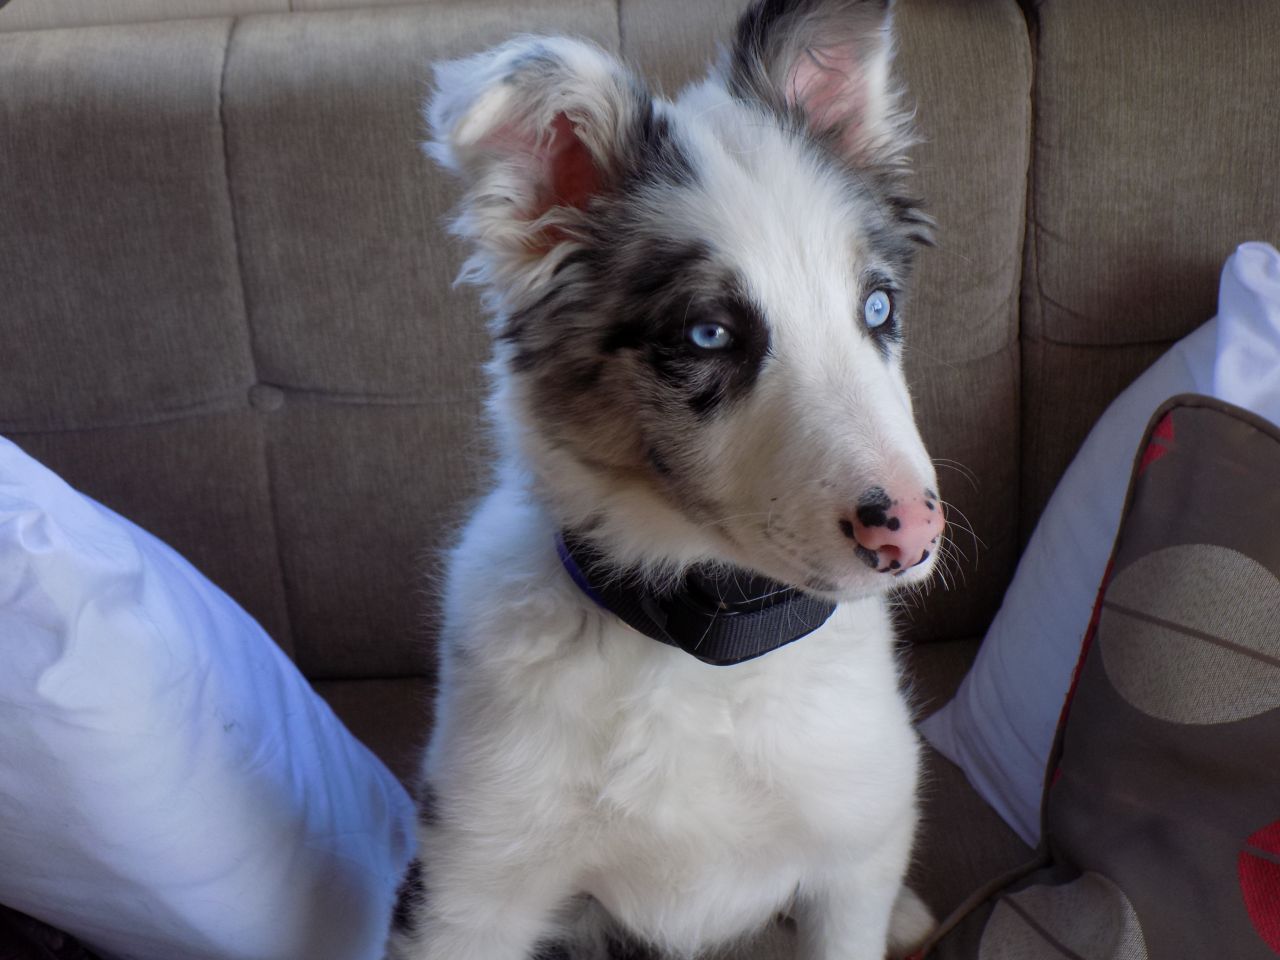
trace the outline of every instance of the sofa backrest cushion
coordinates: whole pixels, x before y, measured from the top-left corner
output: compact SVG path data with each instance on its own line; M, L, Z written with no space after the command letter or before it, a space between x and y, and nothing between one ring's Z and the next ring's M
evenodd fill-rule
M0 33L0 105L7 134L0 142L0 166L14 185L0 200L0 293L7 340L23 346L0 355L0 428L74 484L169 541L256 617L313 679L396 677L429 674L437 608L431 574L486 470L480 368L488 343L474 291L450 289L461 255L441 229L457 191L417 150L429 61L481 48L521 30L571 31L623 52L669 92L702 71L739 10L738 2L703 5L660 0L557 0L532 6L483 1ZM940 246L922 253L907 357L924 433L935 457L957 460L978 475L978 488L944 469L943 489L988 545L963 591L936 594L908 626L914 638L976 636L991 616L1014 562L1018 518L1008 504L1018 464L1017 297L1030 124L1031 61L1024 20L1013 0L960 6L935 0L907 0L899 5L900 63L926 141L918 149L919 190L940 223Z
M1096 418L1115 395L1176 341L1213 314L1220 265L1238 244L1257 239L1280 245L1280 182L1276 177L1280 122L1280 5L1234 0L1211 4L1180 0L1154 5L1091 0L1040 0L1032 10L1036 34L1035 147L1031 176L1023 308L1022 534L1027 537L1056 483Z

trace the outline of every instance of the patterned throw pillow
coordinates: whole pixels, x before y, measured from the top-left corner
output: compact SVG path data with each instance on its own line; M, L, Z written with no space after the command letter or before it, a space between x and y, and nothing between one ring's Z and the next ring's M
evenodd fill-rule
M1134 471L1118 537L1096 605L1047 774L1039 862L973 897L974 906L946 925L942 939L925 955L940 960L1185 960L1274 958L1280 955L1280 428L1239 408L1206 397L1182 396L1167 403L1154 418Z

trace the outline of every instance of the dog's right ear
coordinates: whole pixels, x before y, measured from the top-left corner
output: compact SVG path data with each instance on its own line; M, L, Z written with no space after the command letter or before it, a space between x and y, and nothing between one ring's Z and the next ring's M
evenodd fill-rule
M899 95L889 70L894 50L891 0L756 0L740 19L733 44L723 70L731 90L741 96L756 99L785 115L799 116L810 133L828 141L838 153L854 165L901 164L913 139L909 116L899 105Z
M432 139L424 147L431 156L465 180L469 190L453 230L475 243L477 249L462 278L507 288L531 281L550 253L571 238L591 200L610 190L620 177L654 107L648 92L617 59L589 43L564 38L521 37L481 54L435 66L435 92L425 109Z

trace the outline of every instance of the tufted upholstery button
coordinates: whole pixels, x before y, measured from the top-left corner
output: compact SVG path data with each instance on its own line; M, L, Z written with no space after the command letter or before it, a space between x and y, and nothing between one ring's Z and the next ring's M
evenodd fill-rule
M278 388L265 384L258 383L251 386L249 390L249 403L254 409L264 412L273 412L279 410L284 404L284 392Z

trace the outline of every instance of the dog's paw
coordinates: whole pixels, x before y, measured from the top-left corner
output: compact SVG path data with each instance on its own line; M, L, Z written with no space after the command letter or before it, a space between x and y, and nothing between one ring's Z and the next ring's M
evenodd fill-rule
M936 922L930 910L916 893L904 885L901 889L894 906L890 922L889 941L889 957L893 960L902 960L913 954L925 943L936 927Z

